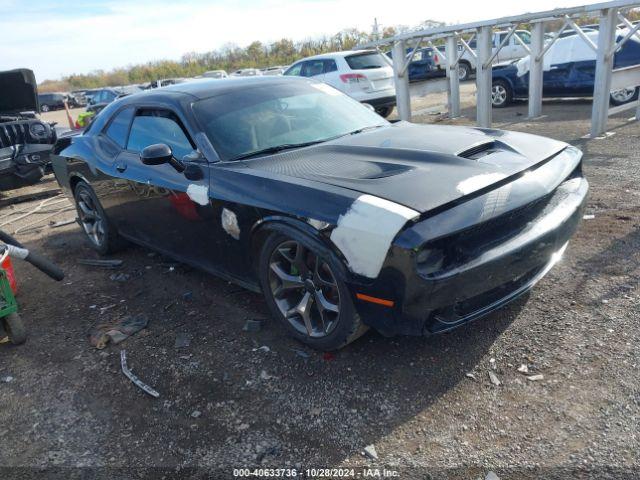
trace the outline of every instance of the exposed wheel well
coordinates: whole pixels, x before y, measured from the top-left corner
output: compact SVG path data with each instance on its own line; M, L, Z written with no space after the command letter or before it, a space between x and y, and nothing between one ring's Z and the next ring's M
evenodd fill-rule
M69 183L72 194L75 194L75 189L79 182L84 180L81 177L77 176L72 176L69 181Z

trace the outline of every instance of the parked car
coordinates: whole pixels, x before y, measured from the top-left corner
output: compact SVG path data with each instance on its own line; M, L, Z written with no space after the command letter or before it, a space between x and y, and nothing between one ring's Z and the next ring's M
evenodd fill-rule
M446 75L446 71L444 63L436 50L430 47L424 47L417 50L413 56L408 68L409 81L418 81L442 76ZM392 51L386 52L390 59L393 59ZM413 51L410 47L406 52L407 56Z
M87 112L98 114L104 107L118 98L136 93L142 92L144 90L139 87L130 85L131 86L124 86L116 88L111 87L94 90L88 100Z
M380 52L368 50L370 51L349 51L337 52L314 56L303 59L295 63L284 72L284 76L296 76L309 77L326 83L348 95L362 103L370 104L377 113L384 117L389 116L396 104L395 87L392 68Z
M202 74L203 77L208 78L221 79L228 78L228 73L224 70L213 70L211 71L207 71Z
M595 76L596 54L578 34L558 39L544 55L543 96L548 98L557 97L588 97L593 95ZM500 108L509 105L515 99L528 99L529 75L529 56L507 65L495 66L492 71L492 106ZM631 37L614 56L614 69L626 67L640 64L640 41ZM631 86L611 93L611 103L615 105L623 104L638 98L638 86ZM585 33L596 45L598 41L598 31ZM618 41L624 35L625 31L620 30L618 34Z
M52 125L35 117L40 108L38 103L39 99L35 77L32 71L27 69L17 69L8 71L0 72L0 190L9 190L36 183L41 179L48 164L50 152L56 140L56 133Z
M56 110L64 108L65 95L61 93L43 93L38 95L38 99L40 107L40 112L47 112L51 110Z
M115 251L130 240L263 294L271 313L295 338L324 351L342 347L372 327L386 334L422 335L446 331L493 311L529 290L558 260L581 219L588 187L581 170L581 151L565 143L528 134L476 128L390 122L323 82L286 76L185 83L120 99L107 106L84 133L71 139L52 160L55 175L62 188L76 203L79 221L92 248L103 254Z
M523 58L528 52L516 38L516 34L525 45L531 44L531 35L529 31L525 30L517 30L505 46L501 48L493 61L494 64L502 63L510 60ZM460 44L458 47L460 58L458 65L458 76L461 81L467 80L475 71L476 59ZM492 46L492 53L496 50L508 34L508 31L498 31L493 33L491 42ZM471 49L476 50L478 42L474 39L468 43Z
M236 71L231 74L232 77L241 77L254 76L258 76L262 75L262 73L259 69L253 68L244 68L246 69L241 69Z
M274 75L282 75L284 72L288 67L286 66L271 66L273 67L268 67L264 69L262 69L262 74L267 76Z

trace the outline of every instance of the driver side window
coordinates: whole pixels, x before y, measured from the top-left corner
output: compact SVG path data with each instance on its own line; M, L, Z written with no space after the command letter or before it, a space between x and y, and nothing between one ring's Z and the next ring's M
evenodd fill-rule
M192 153L195 147L191 141L176 115L172 112L167 110L153 109L141 109L137 111L132 124L128 142L127 149L136 152L140 152L145 148L150 145L161 143L167 144L172 150L175 157L181 159L186 155Z

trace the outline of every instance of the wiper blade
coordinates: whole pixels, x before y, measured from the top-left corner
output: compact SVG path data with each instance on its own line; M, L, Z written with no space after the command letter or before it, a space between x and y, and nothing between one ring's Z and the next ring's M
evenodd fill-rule
M277 145L239 155L231 159L231 161L240 160L250 158L255 156L264 155L281 152L285 150L304 147L324 142L326 140L319 140L313 141L300 143L288 144Z
M347 135L355 135L363 132L369 130L383 127L385 125L374 125L365 127L349 132Z

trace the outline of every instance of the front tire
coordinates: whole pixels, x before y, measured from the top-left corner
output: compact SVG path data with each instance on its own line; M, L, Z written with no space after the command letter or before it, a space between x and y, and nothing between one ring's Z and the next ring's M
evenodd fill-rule
M119 235L115 227L110 221L93 190L86 182L80 181L76 186L74 190L74 198L79 222L91 247L102 255L105 255L119 251L126 245L126 241Z
M503 108L507 106L512 103L513 99L513 93L510 86L506 82L502 80L497 80L493 82L491 93L491 102L493 107L498 108Z
M355 340L368 329L362 322L354 307L351 294L343 278L343 269L336 256L320 243L292 229L287 229L286 233L274 233L269 236L263 245L259 259L259 274L262 290L273 317L279 320L293 337L313 348L323 351L336 350Z
M4 327L9 339L12 344L17 345L21 344L25 342L27 337L27 333L21 318L18 313L12 313L3 318Z

